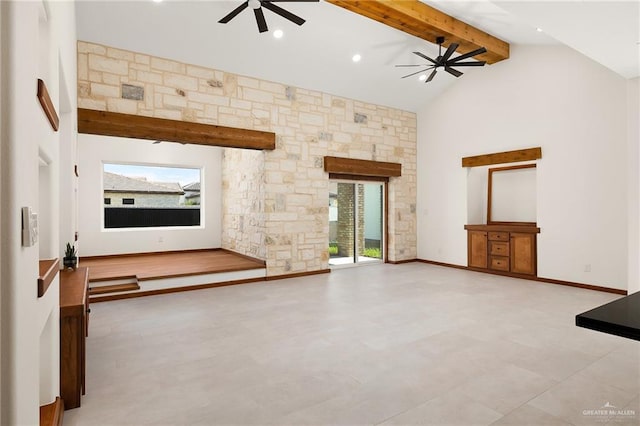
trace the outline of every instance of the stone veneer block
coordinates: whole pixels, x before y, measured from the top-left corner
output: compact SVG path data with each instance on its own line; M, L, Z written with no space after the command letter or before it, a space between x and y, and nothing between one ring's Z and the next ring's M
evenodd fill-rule
M119 88L116 86L107 85L98 83L91 83L90 90L90 96L96 98L112 98L119 97Z
M121 88L122 94L122 98L131 100L135 100L140 101L144 100L144 87L127 84L122 84Z
M128 75L128 62L124 60L113 59L98 55L90 53L88 57L89 67L94 70L100 72L106 72L114 74L123 75Z

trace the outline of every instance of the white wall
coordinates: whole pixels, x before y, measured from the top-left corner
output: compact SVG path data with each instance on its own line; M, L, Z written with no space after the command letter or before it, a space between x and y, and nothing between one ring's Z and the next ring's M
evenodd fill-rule
M222 148L163 142L155 145L150 141L81 134L78 137L79 173L79 253L80 257L87 256L209 248L217 248L221 246L222 188L221 180L222 172ZM103 230L102 214L103 210L102 175L104 162L109 163L132 163L203 168L203 180L202 185L204 209L201 227L177 228L146 228L122 230Z
M37 78L43 78L56 108L60 112L60 86L75 87L76 52L74 2L49 2L47 11L41 1L25 2L0 2L1 13L2 45L2 154L1 202L3 218L0 224L1 264L1 320L2 335L0 424L39 424L39 405L52 402L59 393L59 336L58 332L59 312L59 285L56 277L44 297L37 298L38 263L40 251L39 244L29 247L21 247L21 206L30 206L37 212L51 209L53 214L43 215L44 221L40 224L48 239L42 251L49 256L56 256L57 230L56 217L58 193L57 181L60 134L53 131L35 96ZM41 187L38 171L40 151L50 159L50 179ZM39 197L40 192L53 191L50 197ZM46 199L55 205L41 205L40 201ZM77 102L73 99L70 110L75 111ZM60 69L69 70L65 76L60 73ZM60 83L62 78L66 79L65 85Z
M463 228L467 217L467 170L461 167L461 157L540 146L544 157L537 162L537 220L542 232L538 237L538 276L623 289L627 289L627 119L626 80L569 48L546 46L512 46L511 59L463 75L455 85L418 113L418 258L466 266L466 233ZM591 265L591 272L584 272L587 264Z
M628 160L628 183L629 216L628 221L629 227L628 231L629 239L628 257L629 263L628 273L629 279L628 290L630 294L635 292L640 291L640 171L640 78L636 78L628 81L628 147L629 151Z

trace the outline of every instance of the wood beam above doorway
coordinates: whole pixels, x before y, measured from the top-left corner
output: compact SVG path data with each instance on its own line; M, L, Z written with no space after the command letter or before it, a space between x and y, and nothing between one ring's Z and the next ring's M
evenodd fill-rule
M484 46L488 53L474 57L490 64L509 58L509 44L483 31L425 4L418 0L371 0L363 1L341 0L326 0L326 1L404 32L434 43L439 35L445 37L444 47L454 42L459 44L458 53L466 53Z
M498 164L519 162L536 160L542 158L542 151L541 147L531 148L518 150L487 154L480 155L462 158L462 167L474 167Z
M401 176L401 164L397 163L373 161L326 156L324 158L324 172L346 175L370 177L397 177Z
M78 132L82 133L172 142L260 150L275 150L275 133L190 122L118 113L85 109L78 108Z

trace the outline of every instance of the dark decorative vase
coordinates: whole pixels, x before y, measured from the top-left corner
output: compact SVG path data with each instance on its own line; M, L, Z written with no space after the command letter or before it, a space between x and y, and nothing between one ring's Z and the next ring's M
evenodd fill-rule
M76 256L72 257L64 257L63 260L63 265L65 269L69 269L70 268L74 270L74 272L77 268L77 266L78 260Z

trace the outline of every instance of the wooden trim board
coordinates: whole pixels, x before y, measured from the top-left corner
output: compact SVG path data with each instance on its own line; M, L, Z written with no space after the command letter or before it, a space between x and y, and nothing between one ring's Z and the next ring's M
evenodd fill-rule
M39 261L39 276L37 280L38 297L42 297L46 292L55 276L57 275L59 270L58 265L59 262L57 258L56 259L42 260Z
M125 284L120 284L97 286L93 287L89 286L89 295L94 296L111 293L123 292L128 291L136 291L140 289L140 286L136 283L129 283Z
M540 277L527 275L523 275L506 272L502 272L494 270L480 269L465 266L446 263L422 259L416 259L416 261L423 263L446 267L496 275L506 276L514 278L518 278L527 280L573 287L610 293L622 295L627 295L628 291L624 290L601 286L566 281Z
M498 164L537 160L542 158L542 151L541 147L525 149L480 155L462 158L462 167L473 167Z
M419 260L415 259L405 259L407 260L391 261L387 261L386 263L397 265L399 264L403 264L416 262Z
M275 150L275 133L262 131L244 129L167 119L78 108L78 132L82 133L131 138L214 146L261 150Z
M345 158L329 156L324 156L324 168L325 172L346 175L358 176L389 177L397 177L401 176L401 163L396 163L375 161Z
M329 179L337 180L360 181L376 182L380 182L389 183L389 177L379 176L366 176L349 174L329 173Z
M247 279L205 284L170 288L154 290L138 291L134 293L130 293L92 297L90 298L91 303L104 302L109 301L126 299L150 296L189 291L205 289L226 286L262 282L266 280L263 276L259 278L253 278Z
M125 299L165 294L219 287L252 283L276 280L308 276L321 274L330 273L331 269L325 269L321 270L305 272L265 277L254 278L206 284L187 286L156 290L138 291L134 293L117 294L113 295L107 295L91 297L91 303L102 302Z
M512 222L496 221L492 220L492 206L493 202L492 198L493 192L493 173L497 172L515 170L533 168L537 168L537 166L534 162L533 164L516 165L504 167L490 168L488 171L488 180L487 203L487 222L489 225L502 224L520 224L530 226L536 226L536 222Z
M301 277L321 274L330 273L332 269L324 269L320 270L295 273L278 275L270 276L266 276L264 280L268 281L284 279Z
M54 105L47 90L46 85L42 79L37 79L37 97L41 106L48 120L54 131L58 131L59 127L59 118Z

